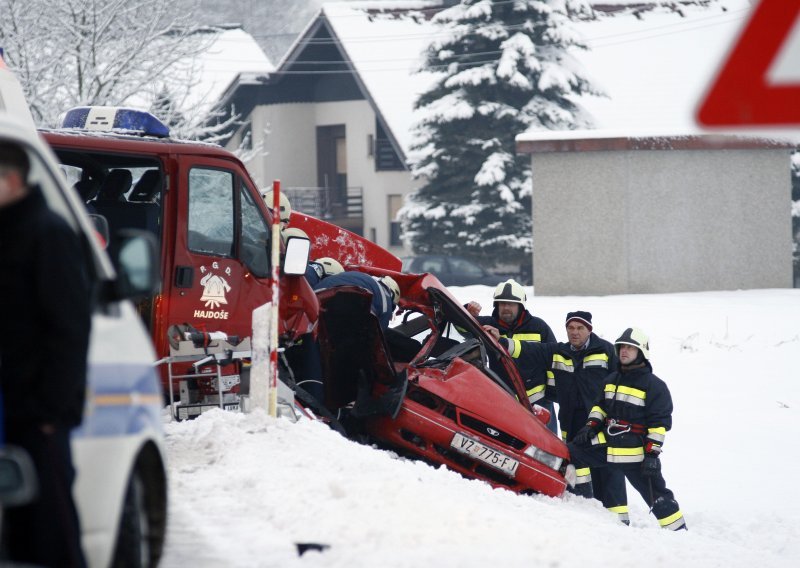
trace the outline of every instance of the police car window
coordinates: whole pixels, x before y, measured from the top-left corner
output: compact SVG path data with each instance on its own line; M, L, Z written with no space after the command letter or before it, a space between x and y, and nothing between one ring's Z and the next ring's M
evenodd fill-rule
M270 275L269 257L269 227L254 200L251 193L243 183L240 190L241 200L241 233L240 256L242 260L254 275L260 277L266 277Z
M201 253L229 257L233 256L234 234L234 177L232 173L224 170L201 168L192 168L189 173L188 244L190 250Z
M46 167L44 163L35 152L28 150L28 154L30 163L30 169L28 181L31 186L38 186L41 190L50 209L63 217L73 228L77 227L77 222L59 188L59 186L51 171Z

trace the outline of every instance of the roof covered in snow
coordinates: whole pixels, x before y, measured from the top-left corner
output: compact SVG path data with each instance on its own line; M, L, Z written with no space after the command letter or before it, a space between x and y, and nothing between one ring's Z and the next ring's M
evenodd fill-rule
M185 108L197 110L198 106L208 110L219 101L228 86L240 76L245 80L252 75L268 73L275 67L252 36L238 26L220 31L214 38L207 49L197 56L194 66L196 72L194 76L197 86L190 91L191 95L185 104Z

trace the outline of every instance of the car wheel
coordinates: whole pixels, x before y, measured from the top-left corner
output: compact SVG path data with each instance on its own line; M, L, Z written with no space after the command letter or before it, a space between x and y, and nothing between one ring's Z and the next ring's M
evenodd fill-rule
M127 489L116 543L113 566L117 568L141 568L149 566L150 555L149 534L149 524L145 500L145 488L139 472L135 470L131 475Z

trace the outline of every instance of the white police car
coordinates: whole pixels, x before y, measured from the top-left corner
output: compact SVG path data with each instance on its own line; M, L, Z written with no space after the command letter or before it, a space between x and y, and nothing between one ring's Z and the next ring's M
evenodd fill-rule
M154 248L150 240L138 235L131 235L121 243L117 257L118 273L102 245L80 199L68 188L52 153L36 132L24 101L19 84L0 59L0 112L0 140L13 143L26 150L31 162L30 182L39 184L51 209L62 216L81 237L90 260L87 270L92 275L96 291L89 356L88 392L83 424L73 433L72 444L77 477L74 490L81 523L83 548L90 567L155 565L162 553L166 527L166 479L161 418L162 399L161 388L153 367L155 353L146 331L129 298L150 294L155 284Z

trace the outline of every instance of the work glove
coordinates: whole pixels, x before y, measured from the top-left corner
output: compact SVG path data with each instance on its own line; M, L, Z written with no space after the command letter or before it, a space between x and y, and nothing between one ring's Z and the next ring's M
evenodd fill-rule
M578 446L585 446L589 444L590 440L601 428L601 424L595 420L589 420L586 425L577 432L573 439L573 443Z
M661 467L660 461L658 455L651 453L646 453L641 466L641 472L644 477L649 478L659 475Z

